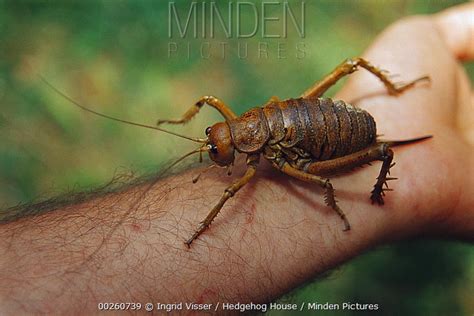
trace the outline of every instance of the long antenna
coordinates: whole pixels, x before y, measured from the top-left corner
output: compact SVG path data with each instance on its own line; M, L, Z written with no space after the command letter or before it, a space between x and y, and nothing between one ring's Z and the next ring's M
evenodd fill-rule
M172 135L200 143L207 143L207 139L190 137L183 135L170 131L157 127L143 124L129 121L117 118L97 112L86 107L82 105L58 89L45 79L42 75L38 74L39 78L48 86L54 91L63 97L71 103L76 106L86 111L105 118L116 121L131 125L152 129L167 133Z

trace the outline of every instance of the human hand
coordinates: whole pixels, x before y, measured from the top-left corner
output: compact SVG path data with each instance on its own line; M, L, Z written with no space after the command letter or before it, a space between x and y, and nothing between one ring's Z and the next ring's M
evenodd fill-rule
M404 139L433 133L434 138L422 145L414 145L409 148L395 151L398 166L394 167L393 174L401 179L391 184L395 190L392 202L396 204L394 212L405 218L406 228L412 227L412 233L431 233L444 235L448 234L470 239L474 238L474 195L472 190L474 183L474 98L470 82L460 62L474 59L474 4L470 3L450 9L431 17L413 17L400 21L381 34L364 56L369 60L394 74L400 74L400 80L408 81L425 74L431 76L431 86L420 85L395 98L386 96L363 99L359 105L368 110L375 118L378 123L378 133L383 135L382 139ZM365 72L361 71L352 76L346 85L338 95L342 99L356 98L383 88L376 78Z

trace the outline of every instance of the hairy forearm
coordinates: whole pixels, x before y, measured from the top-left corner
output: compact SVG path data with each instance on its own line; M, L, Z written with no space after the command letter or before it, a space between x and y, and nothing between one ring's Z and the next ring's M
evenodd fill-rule
M20 308L29 311L85 310L96 310L98 302L169 302L183 301L209 303L220 301L258 302L271 300L316 275L387 239L399 238L423 229L429 220L421 210L410 216L416 216L416 222L406 215L414 210L410 201L417 192L407 184L413 177L398 181L395 194L389 196L383 209L369 204L368 193L379 168L368 168L361 172L333 180L340 204L346 212L353 228L350 232L343 232L343 222L323 201L323 192L316 186L289 179L261 163L257 177L230 200L208 230L188 249L184 243L220 196L225 186L231 181L224 171L209 173L195 185L189 183L196 170L159 181L150 189L147 183L86 202L0 226L0 278L5 283L0 289L1 303L12 311ZM406 148L404 155L409 155L411 148ZM409 161L401 157L400 164Z

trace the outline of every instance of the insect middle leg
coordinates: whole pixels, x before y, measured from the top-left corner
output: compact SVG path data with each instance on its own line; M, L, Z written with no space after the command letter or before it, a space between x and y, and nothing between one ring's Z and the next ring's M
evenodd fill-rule
M217 215L220 211L228 199L235 195L235 193L250 181L255 174L256 170L259 160L259 155L249 155L247 158L247 165L248 167L244 175L239 179L238 179L231 185L226 188L218 203L212 209L207 216L200 224L194 233L189 239L184 242L190 248L191 243L206 230Z
M334 189L332 185L328 179L324 179L316 175L308 173L293 167L286 161L282 162L280 160L280 163L276 162L272 162L273 166L280 170L284 173L291 176L304 181L309 182L317 183L326 190L325 195L325 200L326 204L332 208L340 216L343 221L345 226L344 231L350 230L350 225L345 214L344 213L337 204L335 197Z
M302 96L304 98L310 98L319 97L339 80L345 76L355 72L360 67L364 68L379 78L386 87L390 95L397 95L414 86L417 82L430 80L428 76L424 76L407 83L395 83L391 81L387 72L373 65L363 58L358 57L356 58L348 59L335 68L333 71L320 81L304 92Z
M157 125L165 123L174 124L184 124L191 120L199 111L204 104L207 104L217 109L226 120L227 121L237 118L237 116L224 102L217 98L213 96L203 96L183 115L181 119L169 120L161 120L163 119L158 120Z

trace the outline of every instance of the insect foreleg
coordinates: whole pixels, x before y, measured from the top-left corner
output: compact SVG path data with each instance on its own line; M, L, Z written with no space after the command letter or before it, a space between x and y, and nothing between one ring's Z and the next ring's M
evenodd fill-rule
M158 120L157 124L159 125L163 123L176 124L185 124L195 116L199 111L204 104L207 104L217 109L226 120L226 121L237 118L237 116L225 103L213 96L203 96L183 115L181 119L171 120Z
M272 162L273 166L279 169L286 174L301 180L308 182L312 182L318 184L326 190L325 195L325 200L326 204L336 211L343 221L345 226L344 231L350 230L350 225L344 213L337 204L337 202L335 198L334 189L332 185L328 179L324 179L318 176L302 171L291 166L288 162L280 163L276 162Z
M338 66L328 75L303 93L302 98L308 98L319 97L339 80L345 76L350 74L362 67L364 68L379 78L387 88L389 94L393 95L397 95L414 86L418 81L429 81L429 76L424 76L416 79L410 82L404 84L400 83L395 83L390 80L388 72L376 67L363 58L357 57L358 58L349 59L345 61Z
M247 164L248 168L243 176L225 189L223 194L218 202L209 213L206 218L202 221L197 229L194 233L185 243L189 248L194 240L207 229L213 220L217 215L220 211L227 200L233 196L240 189L249 182L251 178L255 175L256 170L259 160L259 155L249 155L247 159Z

